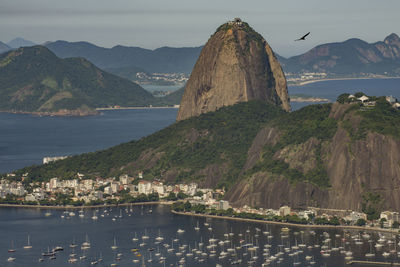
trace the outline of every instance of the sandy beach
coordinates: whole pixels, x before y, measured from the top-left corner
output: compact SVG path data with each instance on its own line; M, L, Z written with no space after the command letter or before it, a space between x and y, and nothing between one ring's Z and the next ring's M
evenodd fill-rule
M312 80L301 82L297 84L293 84L293 86L303 86L305 85L314 83L319 82L329 81L344 80L360 80L377 79L399 79L400 77L362 77L358 78L338 78L324 79Z

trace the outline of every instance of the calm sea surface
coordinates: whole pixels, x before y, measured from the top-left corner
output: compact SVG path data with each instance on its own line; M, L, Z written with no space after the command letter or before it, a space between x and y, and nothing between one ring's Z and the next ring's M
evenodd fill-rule
M381 249L377 250L375 245L379 237L375 234L365 237L361 236L358 245L354 242L359 236L358 232L329 231L317 230L313 233L309 229L291 228L288 233L282 233L282 226L269 226L262 224L175 215L169 212L169 207L160 205L152 206L133 206L133 212L128 208L99 209L96 213L99 219L91 220L95 210L83 210L83 218L78 216L78 210L73 217L60 211L51 210L51 216L45 216L45 210L8 208L0 208L0 266L91 266L90 262L102 257L103 261L96 266L109 266L113 263L118 263L118 266L142 266L143 260L147 266L176 266L183 257L186 261L180 266L231 266L232 261L242 261L236 266L260 266L266 259L271 259L271 266L309 266L313 260L315 266L344 266L346 252L351 252L354 259L366 260L365 254L371 252L376 254L368 260L384 260L382 256L383 252L396 249L394 244L390 245L388 241L398 242L395 237L387 236ZM60 245L64 250L57 253L54 260L41 254ZM67 262L73 252L79 261L73 264ZM82 250L81 246L84 241L89 241L91 245L90 249ZM384 261L397 261L397 255L392 254ZM23 249L29 236L32 249ZM209 247L212 238L217 240L213 249ZM320 253L324 250L333 250L325 257ZM165 264L159 262L159 257L166 257ZM155 238L159 236L163 238L158 245ZM15 258L15 262L6 262L9 257ZM115 238L117 249L111 250ZM136 243L132 240L136 235L139 239ZM77 244L76 248L69 248L72 243ZM15 249L15 253L9 253L7 249ZM227 253L225 258L220 258L221 253ZM177 229L183 229L184 233L179 234ZM141 238L145 235L149 236L146 241ZM138 249L137 254L133 253L131 249ZM197 231L193 228L198 225L200 229ZM194 255L187 255L191 250ZM311 257L306 261L306 255ZM135 258L140 263L134 263ZM253 259L254 264L248 263ZM174 251L167 250L174 247ZM183 255L176 255L180 251ZM154 262L147 262L150 258ZM41 257L44 261L38 262Z
M148 135L173 123L176 117L177 109L142 109L140 110L126 110L104 111L98 116L76 117L53 117L45 116L41 117L32 115L0 113L0 173L6 172L34 164L41 164L43 157L50 156L57 156L70 155L99 150Z

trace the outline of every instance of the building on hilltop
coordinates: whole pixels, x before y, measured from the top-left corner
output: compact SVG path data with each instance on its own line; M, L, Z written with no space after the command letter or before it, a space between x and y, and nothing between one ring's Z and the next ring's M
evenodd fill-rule
M229 25L233 25L242 26L243 24L242 20L240 18L236 17L233 21L229 21L228 23Z
M44 157L43 160L43 164L45 164L56 161L61 160L68 158L68 156L59 156L57 157Z
M391 104L395 104L393 103L397 102L397 99L391 95L390 96L386 96L387 103L388 102Z

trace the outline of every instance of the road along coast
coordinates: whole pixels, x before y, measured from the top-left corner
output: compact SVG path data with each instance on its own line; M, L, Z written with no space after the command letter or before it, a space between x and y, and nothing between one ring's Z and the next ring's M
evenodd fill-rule
M262 223L278 225L286 226L303 228L322 229L332 229L353 230L368 231L379 232L394 233L398 233L400 230L385 229L374 227L351 226L341 225L336 226L332 225L320 225L300 224L290 223L271 221L251 219L240 218L223 216L203 214L199 214L188 212L178 212L171 209L172 214L181 215L199 217L218 219L233 220L247 222L258 223Z

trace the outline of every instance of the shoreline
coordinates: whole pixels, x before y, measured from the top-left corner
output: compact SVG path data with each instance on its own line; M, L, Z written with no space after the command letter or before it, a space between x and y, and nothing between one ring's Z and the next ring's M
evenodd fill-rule
M376 228L357 226L347 226L341 225L337 226L331 225L318 225L300 224L280 222L262 220L250 219L231 217L214 215L202 214L198 214L187 212L179 212L171 210L172 213L178 215L197 217L209 218L225 220L232 220L246 222L266 224L280 225L285 226L305 228L322 229L334 229L351 230L355 230L375 232L379 232L394 233L399 234L399 229L395 230L389 229Z
M95 108L94 111L84 112L75 111L71 111L63 112L65 111L57 112L36 112L20 111L4 110L0 110L0 113L16 114L20 114L29 115L40 117L79 117L96 116L101 115L100 111L115 110L127 110L160 109L177 109L180 107L169 106L165 106L149 107L143 106L145 107L131 107L109 108Z
M170 106L160 106L148 107L144 106L146 107L128 107L110 108L96 108L96 111L116 110L127 110L144 109L177 109L180 107Z
M359 80L378 79L400 79L400 77L360 77L356 78L335 78L323 79L311 80L298 83L289 86L302 86L318 82L332 81L349 80Z
M63 210L68 210L89 209L94 209L101 208L126 206L153 205L171 205L175 202L171 201L154 201L152 202L140 202L132 203L110 204L101 205L81 206L53 206L37 205L15 204L0 204L0 208L23 208L42 209Z
M255 223L278 225L292 227L306 228L315 229L331 229L352 230L356 230L374 232L381 232L399 234L399 229L396 230L392 229L385 229L373 227L352 226L340 225L336 226L332 225L321 225L299 224L292 223L271 221L263 220L240 218L223 216L204 214L199 214L188 212L178 212L171 209L170 211L172 214L186 216L208 218L224 220L229 220L246 222ZM52 210L85 210L101 208L118 207L140 206L143 205L165 205L170 206L176 201L155 201L151 202L140 202L132 203L110 204L101 205L83 206L52 206L36 205L14 204L0 204L0 208L25 208L29 209Z
M0 110L0 113L18 114L31 115L39 117L77 117L96 116L101 114L96 110L87 112L81 112L72 110L66 112L62 111L56 112L38 112L18 111L14 111Z

